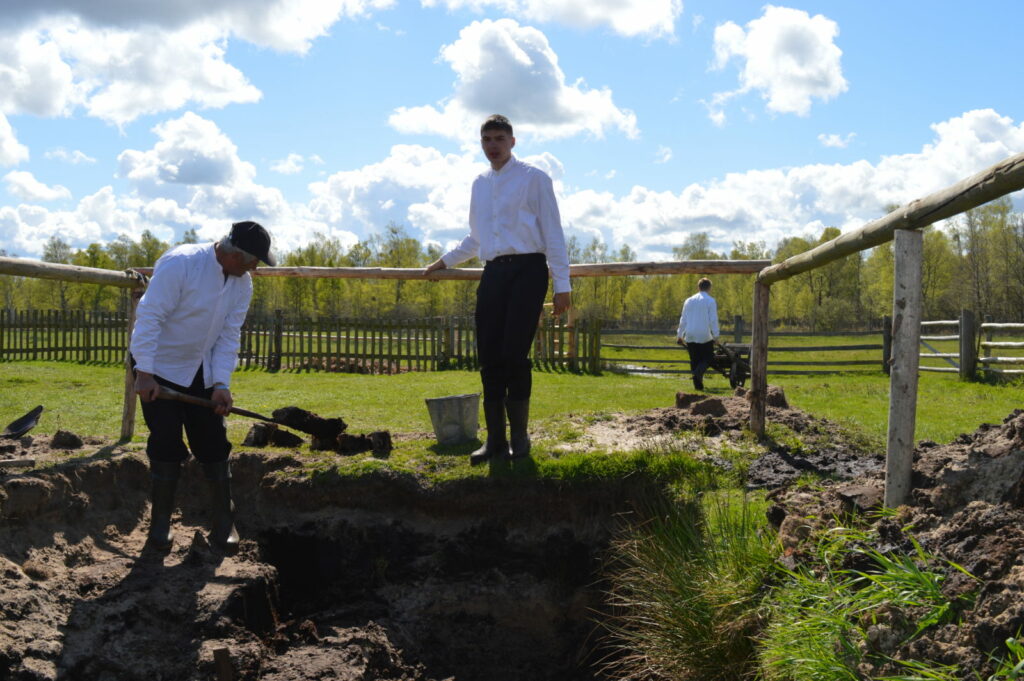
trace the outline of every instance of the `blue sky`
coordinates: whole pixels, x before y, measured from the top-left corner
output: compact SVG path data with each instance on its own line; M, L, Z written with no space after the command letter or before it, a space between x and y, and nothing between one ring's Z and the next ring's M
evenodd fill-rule
M270 229L280 252L328 235L352 244L394 220L418 239L447 246L465 234L469 182L486 167L476 142L479 122L490 112L506 113L516 127L517 155L546 169L556 181L566 231L585 243L596 237L614 250L627 243L644 259L664 259L693 232L707 232L718 250L738 241L761 241L770 247L786 236L818 236L826 225L850 230L882 214L886 205L913 200L1024 149L1024 100L1017 36L1024 10L1020 2L791 2L783 4L657 0L170 0L142 5L127 0L17 0L0 8L0 247L10 254L36 258L53 234L79 248L148 230L171 242L193 227L203 238L217 238L237 219L258 219Z

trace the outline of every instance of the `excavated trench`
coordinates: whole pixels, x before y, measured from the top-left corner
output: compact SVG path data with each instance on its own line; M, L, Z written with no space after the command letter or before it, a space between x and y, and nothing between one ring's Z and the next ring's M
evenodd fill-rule
M607 605L602 577L609 543L621 524L635 521L634 503L657 493L649 484L632 481L569 483L508 478L474 478L426 488L413 477L379 473L350 479L330 472L309 478L298 474L302 462L292 456L257 452L236 457L234 485L243 545L237 556L223 556L207 545L202 532L207 523L204 481L196 468L189 465L179 487L175 547L165 556L142 551L148 520L148 467L140 455L116 453L0 478L0 678L107 681L221 679L438 679L520 681L600 679Z

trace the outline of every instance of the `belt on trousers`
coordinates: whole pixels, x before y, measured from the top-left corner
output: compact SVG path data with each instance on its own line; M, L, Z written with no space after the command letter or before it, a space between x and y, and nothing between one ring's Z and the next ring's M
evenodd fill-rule
M545 259L545 255L542 253L527 253L525 254L516 254L500 255L486 261L486 264L496 263L499 264L506 263L523 262L532 259Z

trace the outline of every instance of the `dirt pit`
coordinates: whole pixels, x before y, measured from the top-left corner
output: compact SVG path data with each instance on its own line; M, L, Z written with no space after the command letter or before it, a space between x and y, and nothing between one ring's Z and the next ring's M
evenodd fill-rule
M299 457L256 451L234 456L234 483L242 547L237 556L222 556L202 536L207 523L204 481L195 465L188 466L179 487L174 549L165 556L142 552L148 521L148 468L142 456L86 439L92 454L45 469L0 472L0 678L13 680L170 681L223 678L251 680L360 679L530 681L603 679L599 662L608 652L601 624L608 612L602 576L610 540L622 523L636 522L635 503L658 492L635 480L572 484L505 478L472 478L429 487L410 477L381 473L348 479L333 473L301 477ZM958 607L959 623L934 627L914 637L915 613L879 612L874 638L862 642L872 655L860 671L865 679L903 671L891 660L927 658L961 665L965 679L993 672L991 657L1024 623L1024 411L944 445L922 441L915 452L913 501L895 519L867 515L881 503L883 455L851 445L835 425L789 408L780 394L768 409L768 422L785 424L798 438L769 444L767 451L748 468L748 484L772 490L770 518L780 529L780 560L790 566L809 560L808 528L855 516L873 525L877 551L913 553L908 526L928 551L970 570L971 579L946 564L942 589ZM677 396L677 406L592 421L568 418L579 429L565 450L683 446L696 437L703 456L725 468L730 461L715 454L743 436L750 405L738 396ZM27 436L0 457L64 460L47 438ZM808 472L825 477L812 486L793 484Z
M333 472L309 478L297 475L301 461L290 455L255 452L234 456L233 479L242 547L236 556L223 556L206 543L206 483L196 465L187 466L179 487L174 547L167 556L142 551L148 522L149 467L139 453L108 452L41 470L5 475L0 487L0 678L17 680L164 681L223 678L272 680L313 679L410 680L451 679L542 680L599 678L595 664L601 655L597 622L605 608L601 568L611 536L635 500L655 492L622 482L582 486L508 480L470 479L428 489L412 478L383 474L344 479ZM28 448L43 457L42 437ZM218 660L232 675L218 677Z

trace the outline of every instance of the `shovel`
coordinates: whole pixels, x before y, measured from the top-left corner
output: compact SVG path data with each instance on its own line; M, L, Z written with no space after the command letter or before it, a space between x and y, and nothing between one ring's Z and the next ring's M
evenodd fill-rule
M160 385L159 388L158 398L178 401L214 409L219 405L211 400L191 395L181 393L165 386ZM280 425L285 425L274 419L254 412L232 406L228 412L263 421Z
M0 435L0 438L17 439L24 435L30 430L38 424L39 417L43 410L43 406L39 405L23 416L10 423Z

